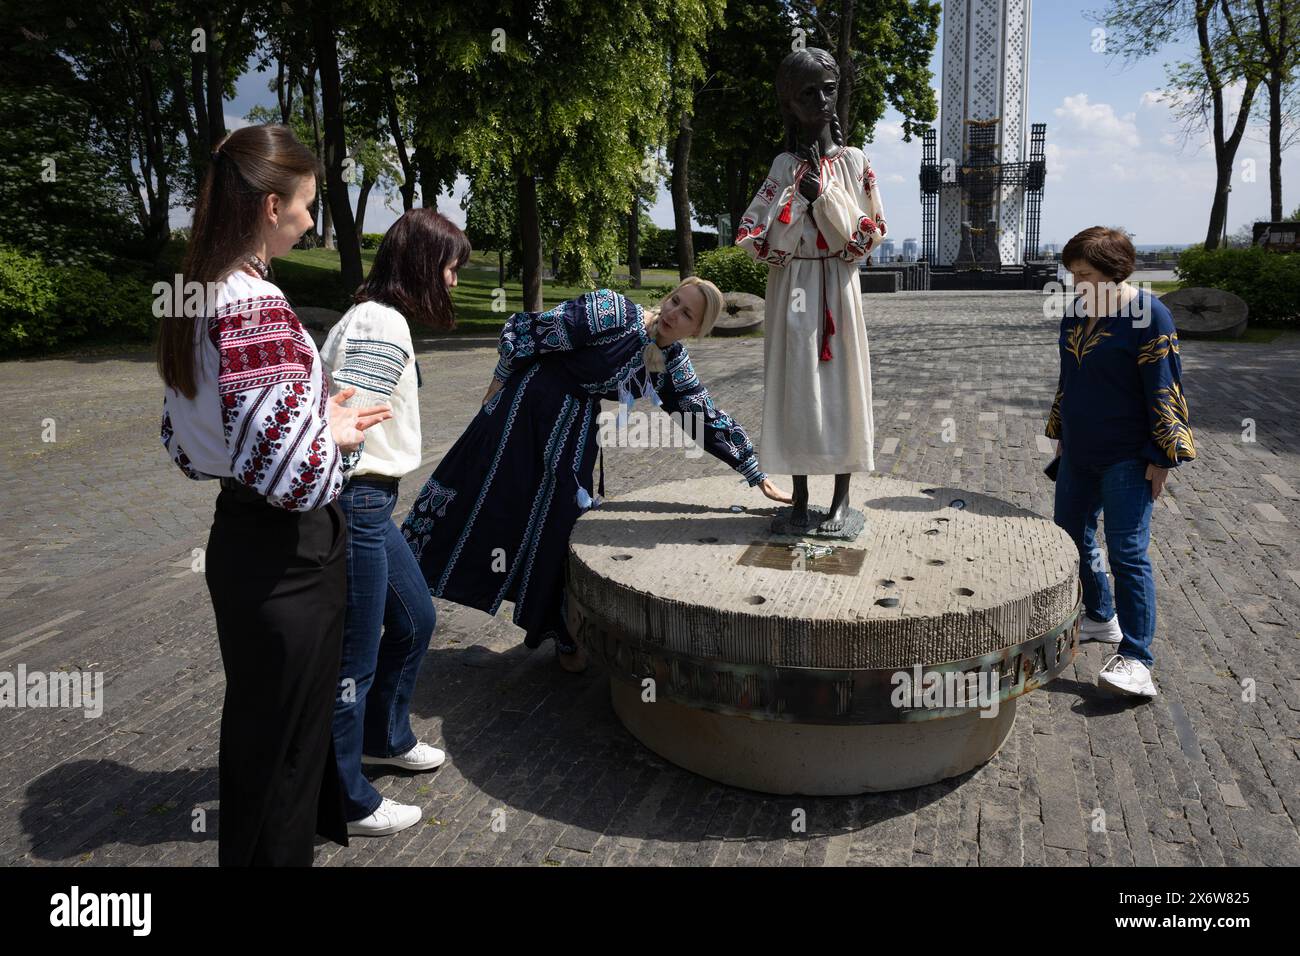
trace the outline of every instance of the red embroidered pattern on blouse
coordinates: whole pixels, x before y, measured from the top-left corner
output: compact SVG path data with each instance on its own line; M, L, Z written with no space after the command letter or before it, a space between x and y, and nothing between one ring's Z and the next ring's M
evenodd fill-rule
M216 314L209 327L221 357L218 385L225 434L236 476L243 483L275 498L277 504L291 511L311 506L325 476L335 470L336 448L326 439L329 381L322 367L322 385L313 417L309 387L314 360L313 350L307 345L300 322L282 299L271 298L234 303ZM309 434L315 421L315 434Z

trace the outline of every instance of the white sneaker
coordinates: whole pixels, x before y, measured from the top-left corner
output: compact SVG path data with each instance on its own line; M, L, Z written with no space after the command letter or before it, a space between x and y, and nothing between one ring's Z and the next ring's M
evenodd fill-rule
M1105 663L1098 676L1098 686L1122 695L1154 698L1158 692L1152 680L1150 669L1142 663L1130 658L1114 655Z
M379 807L370 815L355 821L347 822L348 836L364 836L375 837L391 835L418 823L422 816L422 811L418 806L400 804L384 797Z
M372 765L390 765L413 771L423 771L435 769L445 761L445 752L420 741L404 754L389 757L375 757L363 754L361 759L363 764Z
M1095 641L1110 644L1120 644L1123 638L1116 614L1112 614L1111 618L1104 622L1096 622L1084 612L1080 628L1080 642Z

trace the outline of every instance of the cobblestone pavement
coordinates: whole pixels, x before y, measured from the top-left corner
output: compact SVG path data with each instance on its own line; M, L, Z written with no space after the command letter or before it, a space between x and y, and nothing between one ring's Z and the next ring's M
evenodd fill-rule
M390 839L318 847L318 864L958 864L1299 864L1300 632L1300 457L1296 452L1300 339L1292 334L1269 345L1184 343L1184 375L1200 458L1178 472L1157 507L1152 548L1159 598L1155 702L1134 706L1101 696L1094 683L1106 651L1089 643L1065 675L1022 701L1011 738L991 763L959 778L903 792L850 799L772 798L717 785L658 759L621 729L602 674L566 675L547 652L527 652L504 607L497 619L444 602L413 706L416 731L451 754L434 775L379 774L384 794L426 807L426 822ZM216 757L223 680L210 604L191 555L205 544L215 486L187 481L166 459L157 438L160 390L148 355L0 364L7 404L0 475L0 672L78 670L104 673L106 706L98 719L67 709L0 710L0 862L7 864L214 864L218 823ZM964 486L1050 515L1052 486L1039 472L1051 449L1040 433L1056 383L1055 325L1034 293L932 293L868 297L880 472L915 480ZM398 515L474 412L494 363L491 340L423 342L425 463L405 486ZM757 434L760 430L762 342L753 338L693 345L697 366L719 402ZM673 450L613 450L605 456L609 494L624 494L668 478L719 473L720 463ZM794 810L806 810L807 832L792 831ZM954 420L957 441L942 441L945 418Z

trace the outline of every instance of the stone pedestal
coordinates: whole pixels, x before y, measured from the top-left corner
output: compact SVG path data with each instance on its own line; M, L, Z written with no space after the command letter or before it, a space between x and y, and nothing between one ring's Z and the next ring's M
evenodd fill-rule
M683 767L731 785L780 794L848 794L917 786L966 772L993 757L1012 727L1016 699L1057 675L1075 656L1080 605L1076 550L1067 535L1048 520L986 495L880 477L855 476L850 500L866 514L866 530L857 540L811 559L772 539L767 529L779 505L727 476L675 482L607 501L581 517L572 535L568 571L569 628L611 677L614 707L627 728L652 750ZM832 476L809 478L812 499L830 498Z

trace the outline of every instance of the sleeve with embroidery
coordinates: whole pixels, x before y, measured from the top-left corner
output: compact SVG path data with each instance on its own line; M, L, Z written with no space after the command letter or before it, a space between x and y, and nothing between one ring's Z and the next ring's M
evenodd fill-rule
M809 203L797 190L792 169L795 160L784 152L775 159L769 172L740 221L735 238L735 245L744 249L758 261L783 267L797 249Z
M653 385L662 402L664 412L693 416L690 434L698 440L699 432L703 428L703 445L709 453L741 474L752 488L768 477L759 467L758 458L753 445L742 426L724 411L715 406L709 393L697 376L685 347L678 341L666 355L666 371L653 375Z
M599 289L559 304L546 312L516 312L507 319L500 336L498 348L499 358L493 377L503 384L512 373L527 367L542 354L608 344L625 335L637 333L635 322L640 321L640 311L620 293L607 289Z
M351 386L357 391L343 404L360 408L388 404L399 379L413 358L414 350L409 328L405 320L397 313L388 309L372 309L357 315L349 327L342 362L333 375L334 392ZM342 454L342 469L345 477L350 476L359 464L365 441L353 451Z
M823 189L813 204L813 212L817 222L825 227L828 239L833 238L842 246L839 256L847 261L855 261L865 256L886 233L884 213L876 178L865 155L853 147L849 147L848 169L860 169L849 183L831 179L823 184ZM860 156L860 164L854 162Z
M1062 368L1058 373L1058 385L1049 414L1044 432L1047 438L1061 440L1061 428L1060 407L1063 396L1063 382L1064 372Z
M267 497L270 504L289 510L308 510L325 506L337 496L342 484L340 453L329 430L327 414L328 389L315 384L324 381L324 369L316 369L317 355L294 313L283 300L234 301L218 310L208 328L220 358L218 388L224 434L235 479Z
M1158 467L1173 468L1181 462L1196 459L1196 454L1187 405L1181 386L1181 372L1177 332L1168 310L1156 304L1152 309L1151 321L1140 333L1137 360L1142 382L1150 433L1145 456Z
M196 480L209 480L217 476L206 474L195 467L175 438L174 429L169 411L165 399L160 435L162 443L173 461L187 477Z

